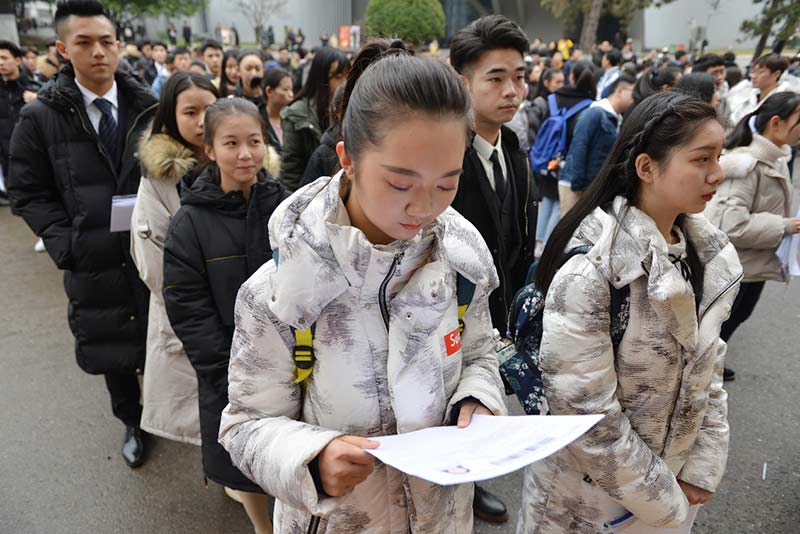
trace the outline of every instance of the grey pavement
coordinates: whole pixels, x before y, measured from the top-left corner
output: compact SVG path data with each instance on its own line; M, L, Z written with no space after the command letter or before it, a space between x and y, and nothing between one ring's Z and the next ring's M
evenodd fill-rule
M128 469L118 455L124 428L113 418L103 380L80 372L73 356L73 341L66 324L66 303L60 275L47 255L33 253L34 237L20 219L13 217L8 208L0 208L0 469L0 534L67 534L110 533L204 534L252 532L243 510L212 483L205 490L198 448L154 438L150 440L150 460L138 470ZM728 470L719 493L699 515L695 534L800 533L800 421L797 392L800 387L800 282L789 286L770 282L754 315L732 338L729 364L737 370L737 380L729 385L732 440ZM504 499L514 515L509 523L499 526L476 522L476 533L514 533L514 520L519 504L521 477L518 473L485 484ZM519 412L516 401L508 398L513 411ZM761 478L766 463L766 479Z

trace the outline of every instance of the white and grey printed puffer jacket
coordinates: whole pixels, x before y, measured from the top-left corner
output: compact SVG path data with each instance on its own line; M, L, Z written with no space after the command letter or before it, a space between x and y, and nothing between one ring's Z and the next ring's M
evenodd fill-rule
M610 213L597 209L583 220L568 248L592 244L590 253L572 257L555 275L546 298L541 349L544 391L553 414L606 414L605 418L571 446L527 468L517 534L594 534L605 531L601 525L630 511L642 522L657 527L675 527L685 519L689 506L677 478L714 493L723 475L728 450L727 395L721 385L725 346L719 337L721 324L728 316L743 273L735 250L726 237L701 215L686 215L682 232L692 242L705 269L703 295L696 315L694 290L668 256L668 245L651 218L618 196ZM629 323L616 355L609 334L610 283L617 287L630 286Z
M360 230L350 226L340 195L340 176L320 179L296 192L279 207L270 220L270 241L280 254L278 266L270 260L241 287L235 310L236 327L229 366L229 404L221 417L220 440L240 470L277 498L274 525L277 534L305 534L313 514L322 517L319 533L465 534L472 531L472 485L441 487L407 475L379 463L371 476L345 497L333 498L318 494L307 466L333 438L346 434L370 437L395 434L446 424L454 403L473 396L498 416L506 411L493 342L487 295L499 284L490 254L475 227L450 208L412 240L373 247ZM304 396L294 381L292 326L301 329L317 324L313 344L317 359ZM466 325L460 351L447 357L444 337L458 328L456 285L456 271L476 284L476 291L464 320Z

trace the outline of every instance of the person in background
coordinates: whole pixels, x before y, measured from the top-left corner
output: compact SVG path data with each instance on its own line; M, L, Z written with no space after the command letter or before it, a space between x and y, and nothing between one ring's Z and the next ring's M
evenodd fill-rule
M601 67L604 71L597 84L596 100L608 97L608 89L613 82L621 75L620 68L622 57L620 50L613 49L603 54L601 62Z
M171 45L174 47L177 45L177 40L178 32L173 22L169 22L167 26L167 35Z
M218 99L217 91L205 74L174 73L165 84L152 126L139 141L139 154L142 174L131 222L131 255L141 278L150 291L147 337L147 351L143 382L143 410L140 427L148 433L172 440L197 445L201 445L197 378L180 342L169 324L163 297L163 250L170 222L180 206L179 187L181 179L187 176L196 176L207 160L203 150L203 120L207 108Z
M203 62L206 66L211 75L213 81L217 84L219 84L219 80L222 74L223 66L223 50L221 45L216 41L208 40L203 43L200 50Z
M37 74L37 65L38 51L35 47L31 46L29 47L25 47L21 49L23 53L22 60L22 64L26 71L26 75L34 81Z
M564 165L559 174L559 179L571 183L572 192L579 198L590 185L598 174L604 162L611 151L623 121L623 115L633 103L633 89L637 79L626 75L622 75L609 86L609 97L595 102L581 114L575 125L571 144Z
M40 88L38 83L27 76L22 70L22 51L14 44L9 41L0 40L0 206L10 205L5 183L9 174L10 142L13 130L23 105L36 99L36 92Z
M729 319L722 324L721 337L726 343L739 326L748 319L756 307L766 281L788 282L788 275L775 252L785 237L800 233L800 219L793 217L793 192L788 165L792 147L800 144L800 97L797 93L781 92L767 97L756 110L744 116L727 139L726 150L720 161L727 179L705 211L705 215L727 235L735 246L744 269L744 279L732 307ZM724 380L733 380L736 374L731 368L725 367Z
M322 176L333 176L340 168L336 147L341 138L340 112L344 93L345 85L340 85L337 89L331 102L329 114L331 123L328 129L322 136L320 144L312 154L306 167L301 186L307 185Z
M166 68L168 50L166 44L161 41L154 41L151 46L153 62L156 72L156 77L162 73Z
M268 153L263 126L257 108L247 100L233 97L218 100L207 109L204 121L204 150L211 163L199 176L183 183L181 191L181 206L172 220L164 246L164 266L163 295L169 321L197 374L199 399L203 467L206 477L230 490L229 494L240 499L257 534L271 534L273 530L268 514L269 496L234 466L228 453L218 442L221 415L228 402L228 370L234 327L234 302L241 285L272 257L266 222L287 194L263 167Z
M204 62L200 60L192 60L189 67L189 72L191 72L209 77L210 78L207 68Z
M262 52L258 49L247 49L240 52L238 58L238 66L240 78L238 83L234 92L234 96L244 98L251 102L258 107L264 103L264 96L261 87L261 81L264 75L264 58Z
M329 103L336 89L346 78L350 68L350 61L341 50L329 48L321 48L315 56L310 67L308 79L291 104L282 111L282 124L284 136L281 164L281 180L287 189L293 191L298 188L310 156L319 145L322 135L329 126Z
M751 87L743 89L731 94L728 100L730 111L730 120L736 125L743 116L757 109L765 99L775 93L793 90L787 81L781 81L782 74L789 68L789 62L786 57L776 54L766 54L754 61L751 76Z
M580 48L574 47L572 51L569 58L564 63L563 71L566 80L568 80L573 66L577 62L582 60L582 52Z
M527 100L532 101L535 99L535 95L541 80L541 76L545 69L544 64L540 61L526 61L526 82L528 86L528 90L526 96Z
M175 48L173 52L167 54L166 67L158 76L151 86L152 92L158 97L160 97L161 88L171 73L175 71L180 72L188 71L191 64L191 55L188 49L179 46Z
M699 57L695 62L692 68L692 73L705 73L711 75L714 80L717 108L719 115L724 119L729 118L730 112L727 100L729 88L725 79L725 60L720 56L716 54L706 54Z
M191 43L192 39L192 29L190 24L188 20L184 20L182 30L183 37L185 46L189 47Z
M564 72L562 70L554 68L547 68L541 76L539 85L533 99L532 104L526 111L529 117L528 126L527 143L529 147L533 146L534 141L539 128L544 120L549 114L547 99L550 94L555 92L565 86L566 80Z
M55 41L52 41L47 44L47 54L39 57L37 60L37 72L39 73L39 77L38 81L43 84L55 77L63 62L63 59L59 53Z
M557 42L557 50L561 53L563 60L569 60L572 50L574 46L574 42L566 35L563 35Z
M604 419L566 448L526 468L518 532L597 532L650 531L665 529L691 530L690 506L705 504L713 497L724 475L728 449L727 394L723 387L722 370L726 349L719 332L730 311L743 273L733 244L701 214L725 177L718 161L724 142L724 131L713 108L695 98L667 91L645 99L623 123L617 142L595 181L553 232L537 268L534 282L545 298L539 356L545 397L552 415L604 414ZM630 288L623 313L627 325L617 345L609 332L611 285ZM591 249L565 261L565 252L579 245Z
M142 40L138 42L138 46L141 52L141 56L134 66L134 68L147 85L151 86L158 74L158 71L155 62L153 52L153 46L149 40Z
M139 425L142 408L137 373L141 373L145 360L148 295L130 255L130 231L110 232L112 196L136 194L141 175L136 155L136 143L153 117L157 101L135 76L118 67L120 46L114 25L98 0L62 0L56 10L54 20L58 50L68 62L38 94L38 98L23 108L11 138L8 192L14 202L14 210L44 241L47 251L58 268L64 271L64 286L69 303L69 326L74 336L77 364L87 373L104 376L114 415L126 426L121 454L128 467L135 468L144 462L145 447Z
M490 294L489 301L492 323L500 334L505 336L507 316L512 298L523 286L529 265L533 261L537 195L532 184L528 156L520 150L517 135L503 125L513 118L525 92L524 57L528 49L528 40L518 24L501 15L490 15L479 19L457 33L450 45L450 63L466 85L472 102L473 113L470 137L464 156L461 176L452 206L475 226L487 244L500 278L500 286ZM477 517L493 522L505 522L508 518L507 508L502 500L476 484L473 507Z
M223 68L219 83L219 88L220 96L224 98L233 95L240 80L240 75L238 61L239 50L230 49L224 54L222 62Z
M629 62L635 64L638 62L637 57L633 50L633 40L630 38L628 38L623 46L621 50L622 60L623 64Z
M648 71L645 71L637 80L633 90L633 103L626 113L630 113L640 103L646 98L655 93L668 91L675 87L682 77L683 73L682 69L678 67L663 66L661 67L655 67Z
M236 301L237 318L229 372L229 404L223 413L219 437L237 466L276 498L275 527L278 532L325 532L355 534L472 532L472 485L439 486L405 474L376 460L364 450L378 446L369 438L452 424L467 427L474 414L505 414L502 387L493 350L488 295L498 282L489 253L475 228L448 206L457 189L468 123L469 97L456 75L442 62L407 55L404 43L383 41L367 45L357 56L347 82L342 125L343 141L336 146L343 170L332 177L321 177L295 194L273 214L269 226L273 258L242 286ZM291 346L283 334L312 325L315 362L309 376L299 384ZM458 330L456 273L475 281L475 293L462 319L465 326L457 354L450 358L442 336Z
M683 76L676 85L674 90L700 99L717 109L719 102L719 94L717 90L714 78L710 75L706 73L694 73Z
M275 68L266 71L261 80L261 89L264 98L259 110L267 129L269 145L273 147L279 155L282 151L283 137L283 131L281 113L283 109L291 103L294 98L291 75L283 69Z

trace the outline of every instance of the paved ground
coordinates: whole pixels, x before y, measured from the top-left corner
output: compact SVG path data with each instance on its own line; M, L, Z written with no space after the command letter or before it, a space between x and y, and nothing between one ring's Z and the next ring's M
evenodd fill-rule
M102 379L81 373L74 361L61 278L47 255L32 252L34 238L20 220L11 216L8 208L0 208L0 431L0 534L250 533L244 512L215 486L204 489L198 448L152 439L149 463L134 472L126 467L118 454L123 428L112 416ZM696 534L800 533L800 422L797 391L800 370L800 282L788 287L773 282L768 287L755 315L734 337L730 351L730 364L738 371L738 379L728 387L733 438L727 474L720 492L699 516ZM517 474L487 483L516 511L519 501L520 478ZM476 533L514 533L513 522L500 526L478 523ZM767 464L766 480L762 479L763 465Z

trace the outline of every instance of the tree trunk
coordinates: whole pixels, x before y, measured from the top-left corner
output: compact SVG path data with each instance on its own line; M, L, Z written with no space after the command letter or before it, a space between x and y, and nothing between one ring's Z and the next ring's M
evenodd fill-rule
M771 34L774 21L771 14L775 8L779 7L781 0L772 0L769 8L765 8L763 12L763 25L762 32L754 52L751 62L751 64L762 55L770 35Z
M604 2L603 0L592 0L590 9L583 22L580 40L580 47L585 53L590 54L595 44L598 26Z

